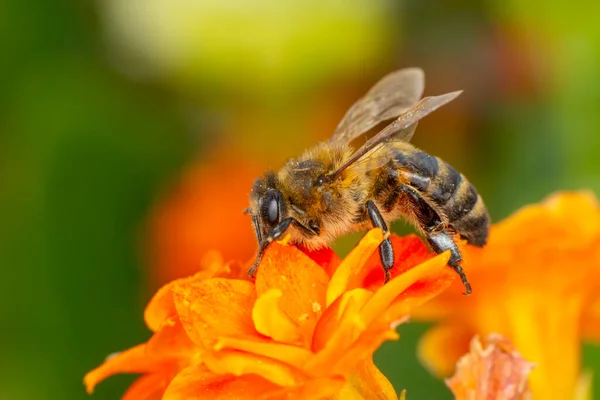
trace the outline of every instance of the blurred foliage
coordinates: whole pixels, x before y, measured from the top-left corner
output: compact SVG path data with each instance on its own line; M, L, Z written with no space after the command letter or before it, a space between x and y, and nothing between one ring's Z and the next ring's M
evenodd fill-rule
M148 8L154 19L121 12L135 10L141 2L78 2L63 0L33 3L7 0L0 3L0 180L0 320L0 399L85 398L81 377L109 353L145 340L149 335L142 322L142 310L151 293L146 282L146 262L141 254L149 212L159 194L172 184L186 165L203 156L218 134L242 143L252 153L268 156L271 165L331 132L346 107L383 73L402 66L419 65L428 73L427 95L465 88L461 99L421 123L414 143L451 162L477 185L496 220L525 203L536 201L558 188L590 188L600 193L600 117L595 109L600 97L600 26L596 21L599 6L589 1L577 7L568 2L466 1L451 3L411 0L403 2L332 2L307 2L301 8L276 8L266 0L259 9L246 1L232 9L219 8L219 19L208 13L196 22L193 12L179 24L160 26L166 16L156 0ZM447 389L420 366L415 357L415 344L424 327L415 324L400 326L401 341L384 345L375 360L398 389L407 387L409 398L451 398ZM116 399L132 379L120 376L100 385L94 399ZM600 371L600 347L586 344L583 361L594 372ZM176 42L157 42L158 26L175 35ZM179 58L161 63L156 48ZM186 27L197 28L188 43L180 36ZM187 7L170 11L186 17Z

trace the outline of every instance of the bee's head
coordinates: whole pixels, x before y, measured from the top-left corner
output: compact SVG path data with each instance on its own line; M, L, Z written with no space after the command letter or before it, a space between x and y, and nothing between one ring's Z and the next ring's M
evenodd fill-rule
M287 205L281 192L278 188L277 176L271 172L266 174L263 178L258 178L254 183L250 196L250 206L247 210L251 214L259 246L262 250L269 243L278 238L285 232L291 221L287 214Z

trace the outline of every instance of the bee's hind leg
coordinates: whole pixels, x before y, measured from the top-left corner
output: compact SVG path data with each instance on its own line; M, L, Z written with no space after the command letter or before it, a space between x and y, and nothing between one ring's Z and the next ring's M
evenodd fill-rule
M439 254L447 250L451 251L451 255L448 264L459 276L465 288L464 295L469 295L472 290L465 273L460 264L462 257L458 248L454 241L447 233L442 231L430 234L427 235L427 240L434 251Z
M385 277L384 282L388 281L390 277L390 273L389 270L394 266L394 254L392 245L389 237L386 237L379 247L380 258L384 269ZM366 204L369 218L373 226L382 229L385 236L389 233L387 225L377 207L372 200L368 200Z
M449 250L451 254L448 264L459 276L465 288L465 295L471 294L471 287L464 271L460 265L462 258L461 254L456 244L446 231L438 229L442 225L442 221L437 213L419 194L415 189L407 185L401 185L396 189L406 194L406 197L419 211L417 218L421 227L426 234L427 240L433 250L438 254L443 252Z

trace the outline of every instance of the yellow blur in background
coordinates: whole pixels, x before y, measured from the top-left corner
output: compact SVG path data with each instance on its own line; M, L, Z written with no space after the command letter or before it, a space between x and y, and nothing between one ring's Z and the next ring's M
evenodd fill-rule
M230 258L250 259L255 246L249 221L242 214L254 176L329 136L347 108L384 74L400 67L418 66L426 70L426 96L464 88L461 98L422 121L413 140L417 146L450 162L478 187L495 220L558 189L588 189L600 193L600 23L600 5L588 1L577 5L556 1L463 1L452 5L421 1L228 1L107 0L81 4L62 0L43 5L7 0L0 7L0 21L5 27L0 35L0 267L0 399L85 399L82 376L114 349L124 349L149 337L142 320L142 309L158 284L192 273L204 254L214 248ZM400 327L401 342L386 344L375 361L398 390L406 388L410 398L451 398L450 392L416 361L416 341L427 325L413 324ZM119 376L101 385L93 396L97 399L116 399L133 378ZM583 367L600 372L600 348L584 345ZM355 237L338 242L340 253L356 242Z

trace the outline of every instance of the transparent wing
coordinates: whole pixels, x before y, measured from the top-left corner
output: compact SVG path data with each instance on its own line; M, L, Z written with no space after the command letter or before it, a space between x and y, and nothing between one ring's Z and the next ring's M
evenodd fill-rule
M353 164L378 147L383 145L390 140L408 142L412 137L416 128L416 124L423 118L442 106L456 98L463 91L457 91L442 95L424 98L419 101L415 106L406 111L392 123L371 138L352 155L349 160L336 171L329 176L332 180L341 172Z
M406 68L388 74L372 87L367 94L352 105L340 122L332 136L329 142L349 142L378 124L382 122L396 117L415 105L422 95L424 88L424 72L418 68Z

